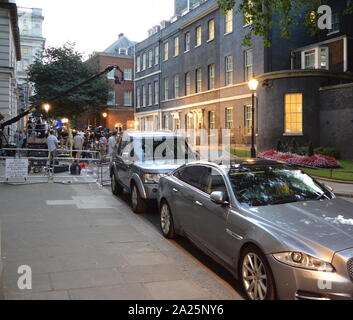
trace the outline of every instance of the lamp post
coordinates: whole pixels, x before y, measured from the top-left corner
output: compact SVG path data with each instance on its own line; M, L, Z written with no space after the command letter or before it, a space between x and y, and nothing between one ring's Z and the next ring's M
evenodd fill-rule
M254 78L247 83L252 94L252 129L251 148L251 158L255 158L257 157L255 145L255 95L259 82Z

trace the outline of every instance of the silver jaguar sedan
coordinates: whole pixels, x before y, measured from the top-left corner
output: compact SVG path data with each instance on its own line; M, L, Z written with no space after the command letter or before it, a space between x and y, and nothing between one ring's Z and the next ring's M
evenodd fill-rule
M353 204L335 197L331 189L315 180L297 168L283 163L261 160L240 160L224 166L211 163L193 163L183 166L160 180L159 203L161 229L165 238L173 238L177 235L185 236L201 249L232 272L240 281L248 298L252 300L292 299L301 300L353 299Z

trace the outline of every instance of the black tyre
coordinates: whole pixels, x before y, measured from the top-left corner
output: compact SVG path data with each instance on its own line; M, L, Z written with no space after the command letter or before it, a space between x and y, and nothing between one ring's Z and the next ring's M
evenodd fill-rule
M165 202L165 201L161 203L160 210L160 225L163 236L168 239L175 239L177 235L176 236L174 225L173 217L171 212L170 207L167 202Z
M119 184L116 179L115 174L112 174L111 179L111 183L112 193L115 195L121 195L123 193L123 189Z
M239 278L242 284L244 290L249 300L276 300L276 293L275 284L271 269L264 254L255 246L248 246L243 252L240 260L239 269Z
M138 189L135 183L133 183L131 187L131 202L132 210L137 214L143 213L147 211L147 205L144 199L143 200Z

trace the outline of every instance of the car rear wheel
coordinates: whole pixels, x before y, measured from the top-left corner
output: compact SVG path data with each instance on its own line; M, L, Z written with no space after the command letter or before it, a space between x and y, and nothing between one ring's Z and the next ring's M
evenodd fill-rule
M135 183L132 184L131 193L131 202L132 210L137 214L139 214L147 211L147 205L144 199L143 200L138 189Z
M112 193L115 195L121 195L123 193L123 189L119 184L117 181L115 174L112 174L111 179L111 183Z
M160 207L160 226L164 237L168 239L172 239L176 238L176 235L174 227L174 223L173 219L169 205L165 202L162 202L161 206Z
M243 287L248 299L253 300L275 300L276 295L274 279L272 275L272 272L265 256L259 249L254 246L249 246L243 251L240 263L239 274L240 272L240 279L242 283Z

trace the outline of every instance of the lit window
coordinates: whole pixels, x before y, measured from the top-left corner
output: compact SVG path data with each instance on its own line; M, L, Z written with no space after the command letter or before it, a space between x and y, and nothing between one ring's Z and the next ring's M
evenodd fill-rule
M302 112L303 108L302 94L286 94L285 97L285 133L290 134L303 134L303 116Z
M225 85L228 86L233 84L233 57L231 56L227 56L225 59Z
M202 27L200 26L199 25L196 29L196 44L194 45L199 46L202 44Z
M215 23L214 19L213 19L208 22L208 40L210 41L214 39L215 37Z
M245 51L245 80L246 82L252 79L253 77L253 54L252 49Z
M190 49L190 32L186 32L188 33L185 33L185 52L189 51Z
M225 109L225 111L226 129L232 129L233 127L233 108L229 108Z
M202 69L200 68L199 67L196 71L196 92L198 93L202 91Z
M180 86L179 75L175 75L174 78L174 97L177 98L180 96Z
M180 42L179 37L176 37L174 40L174 55L175 57L179 55L180 51Z
M24 47L22 51L23 53L25 55L29 54L29 50L30 52L29 48L25 47L25 49Z
M215 88L215 65L213 64L208 66L208 89L211 90Z
M233 30L233 10L231 9L232 10L227 11L225 15L225 33L231 33Z
M187 96L191 94L191 76L190 72L189 72L185 74L185 95Z
M252 24L253 19L253 15L251 13L247 12L246 14L245 12L244 19L244 25L248 25ZM254 4L252 0L248 0L248 7L249 11L253 9Z
M169 43L165 43L164 46L164 61L167 61L169 58Z

